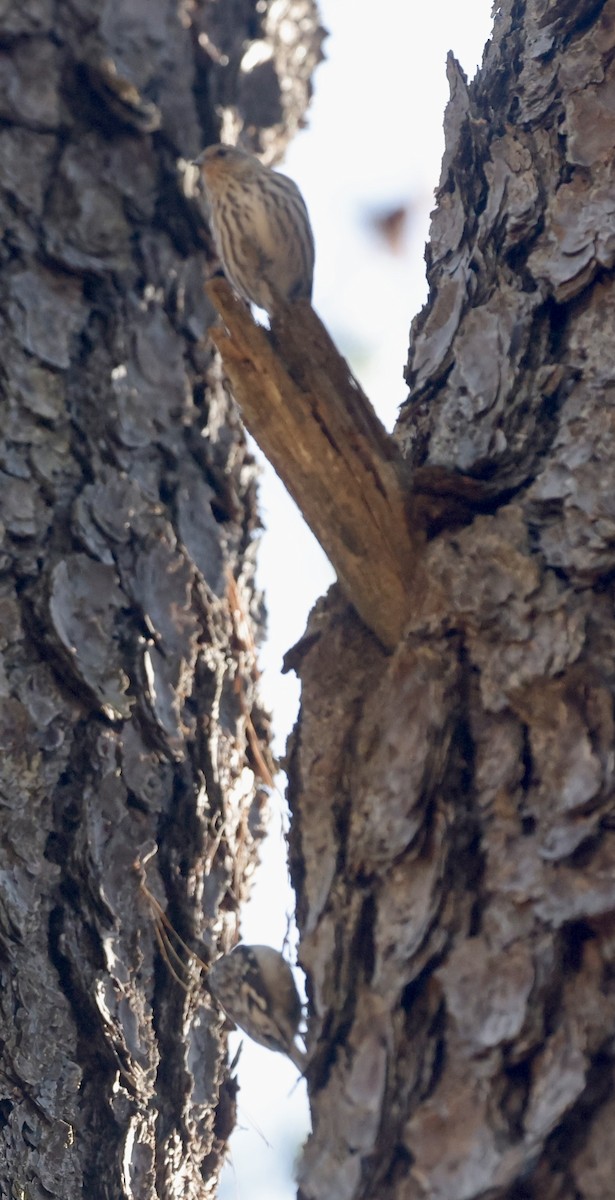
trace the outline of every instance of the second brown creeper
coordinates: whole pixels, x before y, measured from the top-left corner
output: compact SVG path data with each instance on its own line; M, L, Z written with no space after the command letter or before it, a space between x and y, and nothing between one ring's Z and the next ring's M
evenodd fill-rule
M302 298L311 300L314 260L314 243L307 209L297 186L290 178L265 166L253 155L233 146L218 144L207 148L196 161L201 172L210 209L210 223L219 256L228 279L244 297L272 315L283 305Z
M256 1042L270 1049L287 1054L301 1073L305 1068L305 1054L294 1044L301 1016L301 1003L290 967L281 954L270 946L239 944L228 954L222 956L209 969L207 979L211 992L229 1018Z

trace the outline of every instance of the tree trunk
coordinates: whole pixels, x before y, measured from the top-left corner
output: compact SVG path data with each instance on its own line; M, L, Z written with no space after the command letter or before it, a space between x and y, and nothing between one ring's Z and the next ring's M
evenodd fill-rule
M504 0L481 73L469 87L452 59L443 169L428 256L430 299L413 326L407 377L412 392L396 433L423 489L444 481L452 499L446 520L432 526L411 619L397 650L388 655L336 589L314 610L305 639L287 658L302 680L302 712L290 745L291 859L310 1006L308 1075L314 1126L300 1165L301 1195L320 1200L371 1198L605 1200L615 1193L613 1088L615 843L613 830L615 642L613 609L615 560L614 288L613 175L615 1ZM475 481L473 511L453 501L459 475Z
M277 4L175 6L160 0L139 4L28 0L4 6L0 21L0 136L2 412L0 515L4 528L0 598L2 651L0 896L1 970L0 1197L198 1197L217 1175L233 1116L235 1085L225 1077L223 1020L199 983L183 991L158 955L149 890L205 962L237 939L238 914L263 830L264 795L258 776L267 754L267 719L259 710L254 641L262 616L253 576L257 516L254 467L236 408L221 379L206 332L216 315L203 290L210 249L201 215L185 193L177 159L190 159L224 127L228 139L249 128L253 146L278 155L303 116L320 41L314 5L305 0L287 13ZM261 53L239 70L245 51L256 41Z

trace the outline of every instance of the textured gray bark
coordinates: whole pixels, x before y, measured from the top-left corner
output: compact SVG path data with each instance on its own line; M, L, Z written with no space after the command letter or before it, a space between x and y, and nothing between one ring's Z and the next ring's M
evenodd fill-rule
M304 112L320 40L312 2L197 4L23 0L0 7L0 202L2 223L0 305L2 427L0 467L1 563L0 824L0 1197L199 1197L216 1179L233 1116L234 1084L225 1079L222 1019L201 988L184 994L157 956L152 916L140 885L143 875L183 935L207 958L236 939L238 910L263 829L254 728L266 743L268 722L259 711L252 637L262 616L252 580L257 515L254 468L236 409L221 381L206 334L215 314L202 289L210 250L199 215L183 194L177 159L192 157L225 126L227 136L249 127L254 146L279 153ZM240 70L242 56L258 43L252 69Z
M615 1193L613 1034L615 1023L614 651L615 493L614 187L615 1L504 0L479 79L469 87L451 59L445 154L428 258L430 299L413 327L407 375L412 395L401 416L397 435L422 479L448 479L450 517L432 532L412 620L396 653L386 656L335 588L312 616L306 637L287 659L302 679L302 713L289 752L293 817L291 859L311 1007L308 1072L314 1127L300 1166L301 1194L319 1200L355 1198L605 1200ZM474 478L475 511L460 503L455 522L455 471Z

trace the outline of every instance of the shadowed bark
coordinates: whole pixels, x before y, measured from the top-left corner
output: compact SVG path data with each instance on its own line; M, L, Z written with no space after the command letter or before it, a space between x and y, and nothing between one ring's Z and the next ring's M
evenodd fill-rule
M528 2L500 4L481 74L469 87L452 58L445 155L428 253L429 303L413 324L407 374L411 395L401 414L396 437L415 471L472 479L482 507L434 529L424 555L425 587L395 653L387 658L336 587L313 613L305 637L286 660L302 680L302 716L290 744L291 860L310 1001L308 1077L314 1126L299 1169L303 1197L456 1200L605 1200L614 1193L613 1092L615 841L613 837L615 640L613 581L615 567L614 466L613 120L615 3Z
M237 410L222 382L206 332L216 316L203 290L210 249L202 217L185 196L178 162L194 157L206 142L250 130L253 147L278 155L305 110L320 41L314 5L200 4L183 8L153 0L144 5L28 0L4 6L0 17L1 397L0 517L2 521L0 755L2 822L0 842L0 1195L16 1197L196 1197L213 1188L233 1121L235 1084L225 1076L222 1017L201 986L181 989L161 963L144 882L204 961L232 945L263 825L265 798L257 775L267 756L268 719L259 711L254 641L263 619L253 580L256 530L255 471ZM241 72L239 63L254 41L271 54Z

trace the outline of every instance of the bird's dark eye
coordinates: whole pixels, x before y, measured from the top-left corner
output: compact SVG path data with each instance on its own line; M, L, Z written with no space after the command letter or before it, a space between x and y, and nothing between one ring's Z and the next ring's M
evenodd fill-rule
M217 157L226 157L228 153L228 147L223 145L218 148L217 153Z

